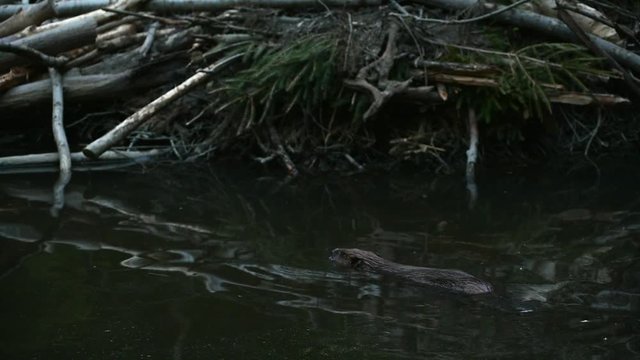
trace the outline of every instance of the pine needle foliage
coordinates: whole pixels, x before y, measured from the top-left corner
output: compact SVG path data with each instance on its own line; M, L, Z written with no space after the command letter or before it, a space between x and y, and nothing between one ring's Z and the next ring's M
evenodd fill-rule
M474 107L478 114L479 119L489 122L495 119L511 113L519 113L523 119L536 118L542 120L553 111L547 95L555 89L582 91L589 91L585 83L591 78L612 75L609 71L603 70L601 59L591 55L581 46L565 43L542 43L526 47L514 52L475 52L466 50L452 49L448 57L461 62L497 65L501 68L501 74L497 77L498 86L494 88L464 88L458 102L458 106Z
M304 37L282 46L251 43L243 49L248 67L225 80L221 89L225 93L228 100L219 110L230 107L242 110L238 126L238 133L264 122L267 117L282 118L294 112L298 119L305 118L310 114L317 113L318 109L326 107L328 102L334 102L341 87L337 74L336 58L338 53L336 39L328 34L318 34Z

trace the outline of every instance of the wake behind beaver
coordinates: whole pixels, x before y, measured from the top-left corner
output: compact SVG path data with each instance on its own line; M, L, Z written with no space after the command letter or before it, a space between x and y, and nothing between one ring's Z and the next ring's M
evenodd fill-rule
M330 260L339 265L348 267L355 270L364 271L394 276L417 284L446 290L471 295L491 293L494 290L491 284L462 271L451 269L440 269L405 265L396 263L382 258L374 253L369 251L358 249L351 249L337 248L332 251Z

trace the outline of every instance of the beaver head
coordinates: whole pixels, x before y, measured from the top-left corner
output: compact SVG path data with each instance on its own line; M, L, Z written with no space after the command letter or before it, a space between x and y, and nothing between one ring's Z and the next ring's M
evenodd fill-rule
M358 270L368 270L376 265L380 265L386 262L386 261L374 253L369 251L358 249L353 249L337 248L332 251L330 258L330 260L336 264Z

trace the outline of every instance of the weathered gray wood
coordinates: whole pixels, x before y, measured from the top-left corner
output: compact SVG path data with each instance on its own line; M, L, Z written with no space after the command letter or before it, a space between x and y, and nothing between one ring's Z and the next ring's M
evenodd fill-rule
M325 0L321 1L315 0L150 0L145 9L154 11L169 12L210 11L224 10L240 6L251 7L279 7L320 8L324 5L334 7L377 6L382 4L384 0ZM66 0L56 3L56 12L62 17L72 16L103 8L115 3L115 0ZM22 9L32 6L16 5L0 5L0 19L8 18Z
M76 76L66 74L63 78L65 96L69 99L96 98L103 95L109 95L126 89L129 83L130 70L119 74ZM18 108L30 106L34 104L41 103L51 98L51 80L47 79L29 83L12 88L0 96L0 109L5 108Z
M92 170L108 170L141 163L169 152L169 150L161 149L155 149L146 151L107 151L97 160L91 159L79 152L69 154L75 171ZM0 157L0 174L23 173L53 172L58 170L59 153L45 153L43 154L35 154L4 157Z
M38 25L45 20L46 20L55 16L54 4L54 0L46 0L28 8L28 10L17 13L0 24L0 38L17 32L29 26Z
M67 140L66 133L64 129L64 99L62 81L62 77L56 68L50 66L49 71L52 88L52 130L59 157L59 176L53 188L53 203L50 211L53 217L57 217L64 206L64 189L71 179L71 162L69 146Z
M67 72L63 77L65 99L74 101L95 100L107 98L117 98L136 90L145 89L165 84L176 80L178 75L174 69L184 67L187 60L178 54L163 57L145 65L126 69L120 69L118 73L104 74L106 73L88 74L82 73L76 69ZM0 109L15 109L27 107L46 102L51 98L51 84L49 78L13 87L4 93L0 93Z
M56 27L50 30L15 40L10 42L0 39L0 43L7 43L26 46L40 51L50 55L57 54L80 47L95 41L97 24L94 19L88 18L68 22L65 26ZM0 53L0 71L7 71L12 65L24 64L24 58L10 53Z

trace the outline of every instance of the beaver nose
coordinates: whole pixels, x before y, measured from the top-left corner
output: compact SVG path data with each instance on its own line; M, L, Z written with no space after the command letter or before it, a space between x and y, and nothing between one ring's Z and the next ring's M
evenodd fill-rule
M332 261L336 261L339 255L340 249L336 248L337 249L332 250L332 252L330 256L329 255L329 260Z

